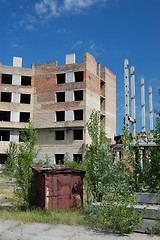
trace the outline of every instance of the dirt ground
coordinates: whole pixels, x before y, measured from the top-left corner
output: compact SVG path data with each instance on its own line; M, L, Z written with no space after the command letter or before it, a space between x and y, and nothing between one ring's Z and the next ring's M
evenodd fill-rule
M0 240L63 240L73 240L71 239L78 240L160 240L160 236L154 236L143 234L138 233L134 233L129 235L124 235L122 236L114 234L108 234L103 231L86 228L82 226L57 225L45 224L34 223L30 224L26 224L14 221L0 221Z

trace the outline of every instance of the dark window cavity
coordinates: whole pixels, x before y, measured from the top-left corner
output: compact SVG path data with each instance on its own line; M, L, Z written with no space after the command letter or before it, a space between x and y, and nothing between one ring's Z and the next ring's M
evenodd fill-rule
M64 164L64 154L55 154L56 165L57 164Z
M0 121L10 121L10 111L0 111Z
M81 129L77 129L79 130L74 130L74 140L83 140L83 130Z
M29 76L21 76L21 85L26 86L31 86L31 77Z
M0 131L0 141L10 141L10 131L2 131L4 130Z
M7 154L0 154L0 164L4 164L7 159Z
M57 84L60 84L65 83L65 73L61 74L57 74Z
M12 75L8 74L2 74L2 83L7 84L12 84Z
M73 160L78 163L82 162L82 154L73 154Z
M20 103L29 104L30 104L31 95L29 94L21 94L21 96Z
M65 111L59 111L57 112L56 113L56 118L57 122L60 121L65 121Z
M56 132L56 140L64 140L64 130L59 130L57 131Z
M65 92L58 92L56 93L57 101L58 102L65 102Z
M74 120L83 120L83 110L74 110Z
M20 122L29 122L30 118L30 113L28 112L20 112Z
M83 71L79 71L81 72L75 72L75 82L82 82L83 80Z
M75 101L82 101L83 99L83 90L76 90L78 91L74 91L74 97Z
M1 92L1 102L11 102L11 93L7 92Z

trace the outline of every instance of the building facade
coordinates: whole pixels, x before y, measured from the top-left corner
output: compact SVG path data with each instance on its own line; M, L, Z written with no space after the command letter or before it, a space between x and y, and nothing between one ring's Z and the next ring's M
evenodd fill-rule
M97 63L94 57L85 51L83 63L75 63L75 54L70 54L66 55L66 61L64 65L58 66L57 61L39 64L32 64L30 69L22 67L22 58L13 57L13 66L5 66L0 61L0 163L4 162L6 158L6 151L10 141L18 142L20 131L28 124L29 118L38 132L38 139L37 146L40 147L39 159L44 160L47 155L52 163L58 163L64 159L64 155L67 154L71 160L82 160L84 144L90 144L90 139L86 129L86 121L88 120L92 110L100 110L102 122L104 125L107 137L112 144L116 133L116 76L106 67L101 68L100 63Z

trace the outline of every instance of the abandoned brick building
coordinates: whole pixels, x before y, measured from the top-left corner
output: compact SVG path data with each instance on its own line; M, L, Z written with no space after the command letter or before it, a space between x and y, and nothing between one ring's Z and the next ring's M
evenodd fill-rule
M83 159L83 148L85 143L90 143L90 139L85 126L88 119L93 109L100 111L103 125L104 124L107 137L113 143L116 132L116 76L106 67L101 68L100 63L97 63L94 57L85 51L83 63L75 63L75 54L66 54L66 64L59 66L56 61L39 64L32 64L31 68L22 68L22 58L17 57L13 57L13 66L8 66L4 65L0 61L0 163L4 163L6 156L6 152L10 141L18 142L20 132L28 123L30 118L38 132L38 140L37 144L40 148L39 159L44 160L46 155L49 157L52 163L58 163L64 159L64 155L67 153L70 159L79 160Z

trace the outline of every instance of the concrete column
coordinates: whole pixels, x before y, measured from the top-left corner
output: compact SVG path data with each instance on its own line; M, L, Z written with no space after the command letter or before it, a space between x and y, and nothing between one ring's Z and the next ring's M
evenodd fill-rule
M75 62L75 54L67 54L66 57L66 64L74 64Z
M124 64L124 73L125 89L125 125L129 125L129 66L128 59L125 59Z
M145 94L144 83L144 79L142 76L141 81L141 102L142 116L142 132L145 132L146 131L145 126Z
M154 130L153 129L153 112L152 99L152 88L150 85L149 90L149 105L150 119L150 131Z
M12 97L11 102L14 103L20 103L20 93L13 92L12 95Z
M13 57L13 67L22 67L22 58L20 57Z
M20 114L19 112L11 111L11 120L9 121L14 122L19 122L19 118Z
M97 75L100 79L100 70L101 66L100 61L97 65Z
M12 84L15 85L21 85L21 75L17 74L13 74L12 79Z
M133 120L132 125L132 135L133 143L135 143L135 135L136 131L135 127L136 123L135 118L135 70L133 65L131 68L131 112L132 122Z
M74 92L72 91L65 91L65 102L69 102L74 101Z
M65 112L65 121L73 121L74 119L74 114L73 110L68 110L66 111Z
M15 129L16 130L11 130L10 133L10 141L19 142L19 131Z
M74 72L67 72L65 75L66 83L75 82L75 77Z

